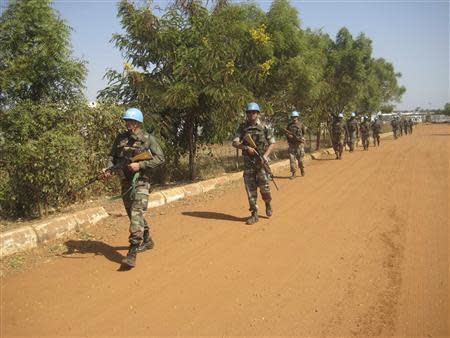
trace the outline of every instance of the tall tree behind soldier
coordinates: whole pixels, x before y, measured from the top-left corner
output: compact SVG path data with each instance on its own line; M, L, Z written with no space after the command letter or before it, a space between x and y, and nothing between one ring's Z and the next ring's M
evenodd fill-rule
M247 219L246 224L253 224L258 222L257 189L259 187L262 198L264 200L266 209L266 214L269 218L273 214L271 203L272 198L269 183L269 173L265 170L262 162L257 153L261 154L263 159L267 161L275 143L275 139L273 134L273 130L259 120L260 108L256 102L247 103L246 112L246 121L241 124L238 128L233 139L232 146L241 150L244 158L244 168L243 177L249 203L249 209L252 215ZM257 149L252 148L245 139L246 135L250 135Z
M336 158L337 159L342 159L342 155L344 144L345 123L343 119L343 115L344 114L340 113L337 115L332 115L331 128L331 136L333 148L335 152Z
M288 146L289 144L288 150L290 162L291 179L295 178L296 174L296 161L298 161L298 165L300 170L301 176L305 175L304 161L305 151L304 152L305 135L306 129L304 125L299 119L300 113L297 111L293 111L291 114L291 121L287 126L285 132L287 138Z
M154 136L142 130L143 116L142 112L136 108L130 108L124 113L123 118L126 124L127 131L119 134L114 141L110 154L109 167L125 159L131 158L142 152L149 152L153 155L150 160L131 163L124 168L118 171L121 180L122 196L123 203L130 221L129 232L129 250L126 257L122 260L122 264L129 267L135 267L137 253L153 248L154 244L150 234L150 227L144 217L148 204L148 199L150 188L152 170L165 162L164 155L159 144ZM104 170L102 178L108 178L113 173Z
M346 124L347 138L350 153L351 152L353 152L355 148L355 143L357 139L359 136L359 128L358 123L356 119L356 113L352 111L351 115Z
M379 146L380 144L380 134L382 126L381 113L382 112L378 112L374 120L371 124L372 134L373 138L373 142L374 146Z

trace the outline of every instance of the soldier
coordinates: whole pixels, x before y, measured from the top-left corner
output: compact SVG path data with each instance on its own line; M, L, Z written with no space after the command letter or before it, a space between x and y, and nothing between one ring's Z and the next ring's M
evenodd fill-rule
M243 177L249 203L249 209L252 215L247 219L246 224L250 225L258 222L257 189L259 187L262 198L265 202L266 214L269 218L273 213L271 205L271 193L269 183L269 176L265 169L261 160L257 154L258 153L267 161L275 143L275 140L272 129L260 121L259 117L260 111L259 105L255 102L247 103L246 112L246 121L241 124L238 128L232 143L234 148L241 149L244 159L244 168ZM256 149L250 146L245 139L247 133L253 139Z
M373 138L373 142L374 146L379 146L380 144L380 134L382 126L381 115L381 114L382 113L378 112L374 120L371 125L372 132Z
M391 125L394 137L394 139L397 139L398 137L397 128L398 130L398 121L396 116L394 116L391 121Z
M154 243L150 235L150 228L144 217L145 212L147 209L151 175L152 169L164 163L164 156L160 146L154 136L142 130L143 116L142 112L136 108L130 108L124 114L122 119L125 121L127 131L120 133L116 138L114 142L110 153L109 166L113 165L125 159L129 159L134 156L143 152L148 152L152 155L150 160L131 163L117 173L120 175L123 201L130 222L129 231L129 250L126 257L122 260L122 264L131 268L136 266L136 258L137 252L141 252L153 248ZM109 171L104 171L101 178L107 178L113 174Z
M408 123L409 133L412 134L413 128L413 121L410 117L408 120Z
M400 114L398 114L397 122L398 134L399 136L403 136L403 120Z
M332 115L331 128L331 136L333 147L334 150L336 155L336 159L342 159L342 155L344 142L345 124L343 120L343 115L344 114L340 113L337 115Z
M286 128L285 131L289 147L288 148L290 163L291 179L294 179L296 175L296 160L298 161L298 165L300 169L301 177L305 175L304 163L304 159L305 153L304 149L305 137L304 139L305 131L305 126L299 121L299 117L300 113L294 110L291 114L291 121Z
M405 135L409 134L408 133L408 118L404 118L403 121L403 127Z
M356 139L359 138L358 123L356 120L356 113L352 112L350 117L346 124L346 138L348 142L349 149L350 153L354 151Z
M369 144L369 132L370 128L368 120L369 119L365 116L364 115L362 123L360 125L360 129L362 142L364 150L368 150Z

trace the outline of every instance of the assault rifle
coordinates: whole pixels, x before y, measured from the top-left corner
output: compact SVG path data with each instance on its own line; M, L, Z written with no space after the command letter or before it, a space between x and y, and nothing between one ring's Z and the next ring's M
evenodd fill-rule
M266 172L271 180L274 184L277 190L279 190L277 185L274 179L274 176L269 165L267 160L257 151L257 148L255 143L250 134L245 134L244 139L249 145L251 147L254 149L256 154L259 158Z
M128 165L135 162L138 162L152 159L152 155L150 151L145 151L131 158L124 158L116 164L104 169L95 176L90 179L84 184L80 187L73 191L73 195L79 192L85 188L91 185L102 178L102 177L105 172L112 172L116 170L125 168Z
M290 131L286 129L283 128L282 131L283 132L288 136L291 136L295 140L301 143L305 143L305 141L304 137L300 137L302 138L299 140L298 140L296 135Z

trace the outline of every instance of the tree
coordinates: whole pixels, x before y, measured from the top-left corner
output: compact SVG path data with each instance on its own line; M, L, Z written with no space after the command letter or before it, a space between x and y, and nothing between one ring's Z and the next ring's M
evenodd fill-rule
M443 114L448 115L450 115L450 102L448 103L446 103L443 110Z
M71 56L71 50L69 41L70 29L51 6L49 0L22 0L18 1L10 1L9 5L0 18L0 110L16 105L20 100L30 100L34 102L50 101L54 102L61 101L66 102L82 97L82 90L86 72L85 64Z
M150 7L146 6L138 8L123 0L119 6L119 15L126 33L112 37L117 47L121 50L129 63L123 73L111 71L107 74L110 81L108 87L100 93L100 98L113 98L116 94L119 101L140 106L143 110L147 120L163 127L158 131L164 135L169 156L176 166L181 155L188 151L189 157L189 179L195 179L195 161L197 145L201 143L223 141L235 125L245 101L253 98L253 93L259 89L258 84L261 76L265 76L265 62L270 59L271 47L266 38L265 29L262 23L265 14L253 5L227 5L210 11L199 3L193 2L186 8L177 4L170 6L166 13L160 17L154 15Z

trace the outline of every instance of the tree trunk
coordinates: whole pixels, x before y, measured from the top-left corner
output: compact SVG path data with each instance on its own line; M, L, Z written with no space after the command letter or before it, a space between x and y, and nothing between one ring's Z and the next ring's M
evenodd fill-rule
M319 150L320 146L321 136L321 128L320 123L317 129L316 136L316 150Z
M197 131L196 124L194 119L193 119L189 121L188 134L189 132L189 178L192 182L196 177L195 168L196 146L197 140Z

